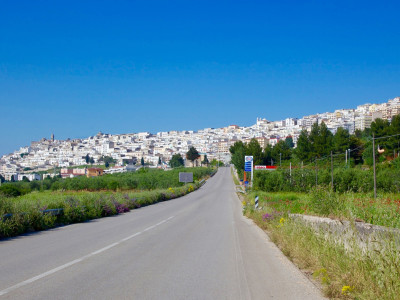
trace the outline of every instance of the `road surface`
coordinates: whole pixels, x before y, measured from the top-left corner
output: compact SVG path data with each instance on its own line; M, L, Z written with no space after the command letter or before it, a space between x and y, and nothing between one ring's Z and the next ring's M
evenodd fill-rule
M229 168L220 168L219 172L200 189L184 197L135 210L126 214L58 228L6 240L0 241L0 299L297 299L323 299L318 289L295 267L291 264L261 230L241 215L241 204L235 192Z

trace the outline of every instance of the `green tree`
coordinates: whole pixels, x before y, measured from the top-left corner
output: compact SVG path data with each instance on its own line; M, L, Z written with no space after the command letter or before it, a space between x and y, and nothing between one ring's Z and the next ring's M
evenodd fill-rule
M312 153L311 157L321 157L329 154L332 148L333 142L333 136L332 134L327 127L323 121L320 126L316 123L313 124L309 138L311 145L311 153Z
M370 166L374 165L373 164L373 151L372 144L370 144L363 152L362 156L364 163Z
M95 162L93 157L90 157L89 162L90 164L94 164Z
M203 164L208 165L209 163L209 159L208 161L207 155L205 155L203 160L202 163Z
M184 165L184 161L181 155L179 154L174 154L171 159L169 163L172 168L176 168L183 167Z
M5 184L1 186L0 187L0 195L2 194L7 197L16 197L21 195L22 193L20 189L14 184Z
M231 161L232 163L238 171L240 170L244 170L244 159L246 152L246 147L243 142L239 141L237 141L230 147L231 157Z
M214 167L219 166L223 166L224 164L224 162L220 161L216 160L218 159L213 159L210 163L210 165Z
M84 156L86 163L87 164L89 164L90 160L89 154L86 154L85 158Z
M390 125L388 121L378 118L373 122L371 124L371 130L375 135L375 137L379 137L387 135L389 128Z
M341 127L339 127L336 132L333 138L334 151L338 153L343 153L348 149L350 148L350 135L348 131L349 130L344 129Z
M383 145L387 151L385 151L386 156L397 157L397 152L399 152L400 148L400 136L397 135L400 133L400 115L397 115L392 118L389 128L386 130L386 134L391 136L390 138L384 139L378 142L384 142Z
M355 134L356 137L360 139L362 138L363 134L362 130L358 129L356 129L354 134Z
M108 161L105 162L105 167L108 168L109 168L109 164L110 165Z
M291 136L287 136L285 140L285 142L289 148L294 148L294 146L293 137Z
M250 141L246 146L245 151L246 155L251 156L253 156L254 165L258 165L262 163L263 162L263 158L262 149L258 141L254 138L250 140Z
M111 164L115 164L116 162L117 161L110 156L103 156L98 160L100 161L104 161L102 162L107 163L107 161L109 165Z
M191 146L193 147L190 147L188 152L186 154L186 158L191 161L193 166L194 166L194 161L200 157L199 153L198 152L195 147Z
M243 142L241 141L237 141L232 145L230 146L229 150L232 155L235 154L236 150L240 149L245 148L245 146Z
M272 146L268 144L265 148L263 152L263 156L262 165L273 165L274 160L273 162L272 153L273 148Z
M311 158L311 148L309 136L308 132L306 130L302 130L298 138L297 142L297 146L295 150L295 153L297 157L301 160L307 160Z
M141 165L144 166L145 166L145 162L143 156L141 159Z
M272 157L275 161L277 163L281 160L279 159L286 160L290 160L291 156L291 149L288 144L283 140L281 140L273 147L272 152Z
M362 164L362 157L364 149L364 145L362 140L358 138L354 135L350 135L349 140L349 148L351 151L351 157L355 162L355 164Z
M161 165L162 164L161 157L159 157L158 161L158 165Z

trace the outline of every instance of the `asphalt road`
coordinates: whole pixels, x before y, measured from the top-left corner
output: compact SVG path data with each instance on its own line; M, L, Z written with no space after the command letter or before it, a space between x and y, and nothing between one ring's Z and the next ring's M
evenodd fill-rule
M220 168L219 172L197 191L181 198L146 207L121 215L63 227L6 240L0 241L0 299L323 299L317 288L295 267L291 264L261 230L241 215L241 203L235 193L229 168Z

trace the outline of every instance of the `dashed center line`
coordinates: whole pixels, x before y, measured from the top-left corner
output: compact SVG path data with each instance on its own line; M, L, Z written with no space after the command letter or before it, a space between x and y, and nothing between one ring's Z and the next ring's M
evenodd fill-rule
M26 280L19 283L10 287L0 291L0 297L12 291L29 284L60 271L69 267L85 260L95 255L99 254L108 250L116 246L137 236L145 232L155 228L160 225L170 220L176 216L172 216L162 221L143 230L118 241L82 257L55 268L48 271Z

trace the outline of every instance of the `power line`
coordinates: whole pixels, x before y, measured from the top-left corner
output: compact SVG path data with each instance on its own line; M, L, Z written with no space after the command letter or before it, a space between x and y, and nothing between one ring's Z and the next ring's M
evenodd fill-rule
M388 138L398 136L400 136L400 134L396 134L394 135L386 136L374 138L375 140L380 139Z

